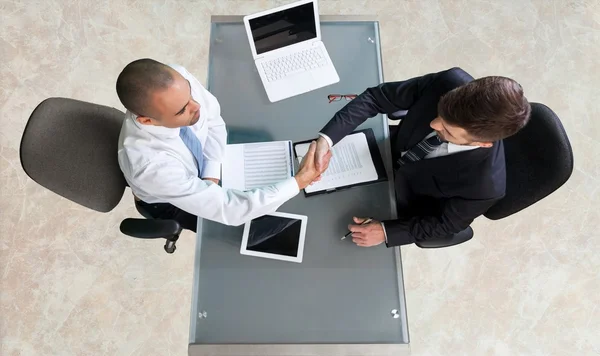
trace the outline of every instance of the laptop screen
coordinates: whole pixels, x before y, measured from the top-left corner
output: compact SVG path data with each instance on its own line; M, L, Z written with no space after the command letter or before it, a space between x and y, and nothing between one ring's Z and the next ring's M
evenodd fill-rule
M316 27L314 11L314 6L311 1L310 3L249 20L249 23L257 54L260 54L294 44L311 39L316 38Z

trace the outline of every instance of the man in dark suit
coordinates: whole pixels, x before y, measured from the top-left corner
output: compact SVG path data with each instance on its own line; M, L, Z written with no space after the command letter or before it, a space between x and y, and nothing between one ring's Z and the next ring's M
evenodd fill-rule
M325 155L329 149L367 119L383 112L392 120L401 120L398 126L390 126L390 133L397 200L398 218L394 220L376 221L362 226L363 218L354 218L355 224L349 226L355 244L367 247L386 242L387 247L416 243L425 244L434 240L449 240L465 232L474 219L483 214L496 202L504 196L506 176L504 150L502 140L518 132L528 122L531 109L520 85L512 79L501 77L485 77L476 80L460 68L453 68L442 72L429 74L399 82L386 83L368 89L338 112L321 131L317 146L317 166L328 163Z

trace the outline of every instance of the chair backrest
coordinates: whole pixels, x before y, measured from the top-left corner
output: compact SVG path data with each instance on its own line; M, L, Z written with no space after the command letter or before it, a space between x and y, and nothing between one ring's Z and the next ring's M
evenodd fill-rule
M48 98L38 105L29 118L20 144L20 156L22 167L28 176L42 186L72 201L97 211L108 212L118 204L123 195L126 183L118 163L117 155L119 135L125 113L113 108L66 98Z
M569 178L573 170L573 152L565 130L556 114L547 106L537 103L531 103L531 117L529 123L518 133L504 140L504 144L506 163L506 195L486 212L485 216L494 220L500 219L515 213L535 203L553 192L565 183Z

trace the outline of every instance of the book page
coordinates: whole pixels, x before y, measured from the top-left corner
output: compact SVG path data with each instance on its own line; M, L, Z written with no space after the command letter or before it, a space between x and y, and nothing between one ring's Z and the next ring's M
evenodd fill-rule
M332 149L332 157L328 168L324 173L321 180L305 189L306 193L311 193L346 186L377 180L378 176L370 153L366 136L363 132L352 134L347 136L338 143ZM308 151L309 143L296 145L295 147L299 162Z
M270 185L283 181L293 176L293 167L291 153L291 141L275 141L271 142L242 144L227 145L226 148L225 160L223 164L223 187L232 189L247 190Z

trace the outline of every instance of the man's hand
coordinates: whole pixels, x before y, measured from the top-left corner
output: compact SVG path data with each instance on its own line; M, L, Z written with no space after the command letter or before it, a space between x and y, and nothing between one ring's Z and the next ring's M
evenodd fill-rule
M353 237L352 241L358 246L365 247L369 247L378 245L385 242L385 235L383 227L380 222L375 220L365 225L358 225L367 219L354 217L353 220L357 225L352 224L348 226L349 231L351 231Z
M218 185L219 183L219 179L215 178L201 178L204 180L210 181Z
M324 172L329 164L329 160L331 159L331 153L330 149L329 144L325 138L321 136L318 138L315 156L315 164L317 169Z
M330 152L325 155L326 165L320 170L316 168L315 161L315 155L317 144L314 140L310 145L309 149L307 153L304 157L302 161L298 172L295 177L296 180L300 189L304 189L310 184L319 180L322 173L327 169L329 161L331 154Z

